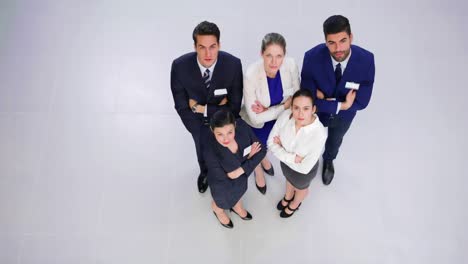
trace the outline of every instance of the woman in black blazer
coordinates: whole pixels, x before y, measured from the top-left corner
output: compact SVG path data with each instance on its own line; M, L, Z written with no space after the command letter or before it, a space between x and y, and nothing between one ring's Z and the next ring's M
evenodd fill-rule
M212 208L215 215L223 226L229 228L233 228L233 223L227 215L224 210L228 209L237 214L244 220L248 220L252 219L250 213L243 208L241 198L247 189L247 181L248 177L265 156L266 152L265 148L259 143L256 137L248 125L241 119L236 120L234 116L231 112L224 110L220 110L213 115L210 124L211 132L207 134L206 145L204 149L205 160L208 170L208 182L213 199Z

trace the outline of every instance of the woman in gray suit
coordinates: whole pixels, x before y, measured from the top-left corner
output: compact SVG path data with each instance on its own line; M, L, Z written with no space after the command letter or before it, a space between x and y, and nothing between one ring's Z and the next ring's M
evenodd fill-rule
M269 33L263 38L261 46L261 59L249 66L244 76L244 86L243 90L244 98L244 103L240 115L250 126L262 145L265 146L270 132L273 127L278 116L286 109L290 107L292 94L299 89L299 73L298 68L295 62L292 58L285 57L286 49L286 42L283 36L277 33ZM271 163L266 157L255 170L256 184L257 188L262 194L266 194L266 184L263 172L265 172L273 177L274 171Z

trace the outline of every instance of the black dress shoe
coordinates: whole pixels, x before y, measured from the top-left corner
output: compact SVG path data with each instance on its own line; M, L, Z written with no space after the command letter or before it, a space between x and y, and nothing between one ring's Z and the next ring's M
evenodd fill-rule
M322 178L323 182L325 185L329 185L333 179L335 170L334 169L333 161L331 160L329 161L324 161L322 172Z
M218 220L221 225L227 228L232 229L233 227L233 221L232 223L231 219L229 219L229 223L227 224L225 224L221 223L221 222L218 217L216 213L213 211L214 214Z
M274 176L274 171L273 166L271 163L271 168L267 170L262 166L264 165L261 165L262 169L266 172L265 173L271 176Z
M230 211L235 213L236 214L243 220L250 220L252 219L252 215L247 211L246 211L247 213L245 217L240 216L232 207L230 210Z
M279 201L277 205L277 209L281 211L288 206L290 202L294 199L295 193L291 199L289 199L289 200L284 197L283 199ZM282 202L283 200L287 203L286 206L283 206Z
M206 174L203 174L201 172L198 178L197 183L198 189L200 193L204 193L207 189L208 187L208 183Z
M289 203L280 213L280 217L283 218L287 218L291 217L294 213L294 212L298 210L301 204L302 203L300 203L297 208L294 209L290 208ZM286 213L286 208L291 211L293 212L290 214Z

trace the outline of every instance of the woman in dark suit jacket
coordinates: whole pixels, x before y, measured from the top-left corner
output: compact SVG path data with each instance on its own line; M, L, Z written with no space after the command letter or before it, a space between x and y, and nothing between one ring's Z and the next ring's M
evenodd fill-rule
M248 177L265 156L266 152L265 148L259 143L255 135L247 124L240 119L236 120L233 114L228 111L222 110L215 113L212 117L210 125L211 133L208 133L204 150L205 159L208 170L208 182L213 199L212 208L215 215L223 226L229 228L233 228L233 223L223 210L229 209L237 214L244 220L250 220L252 217L249 212L244 209L241 202L241 198L247 189L247 181Z

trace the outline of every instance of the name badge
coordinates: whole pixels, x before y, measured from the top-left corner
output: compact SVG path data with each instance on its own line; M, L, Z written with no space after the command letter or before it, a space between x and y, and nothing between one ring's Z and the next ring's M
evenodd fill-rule
M217 89L214 91L214 95L218 96L219 95L226 95L227 93L227 89L225 88L221 88L223 89Z
M250 154L252 146L251 145L249 146L248 147L244 149L243 155L244 157Z
M359 90L359 88L360 84L358 83L350 82L346 82L345 88L357 90Z

